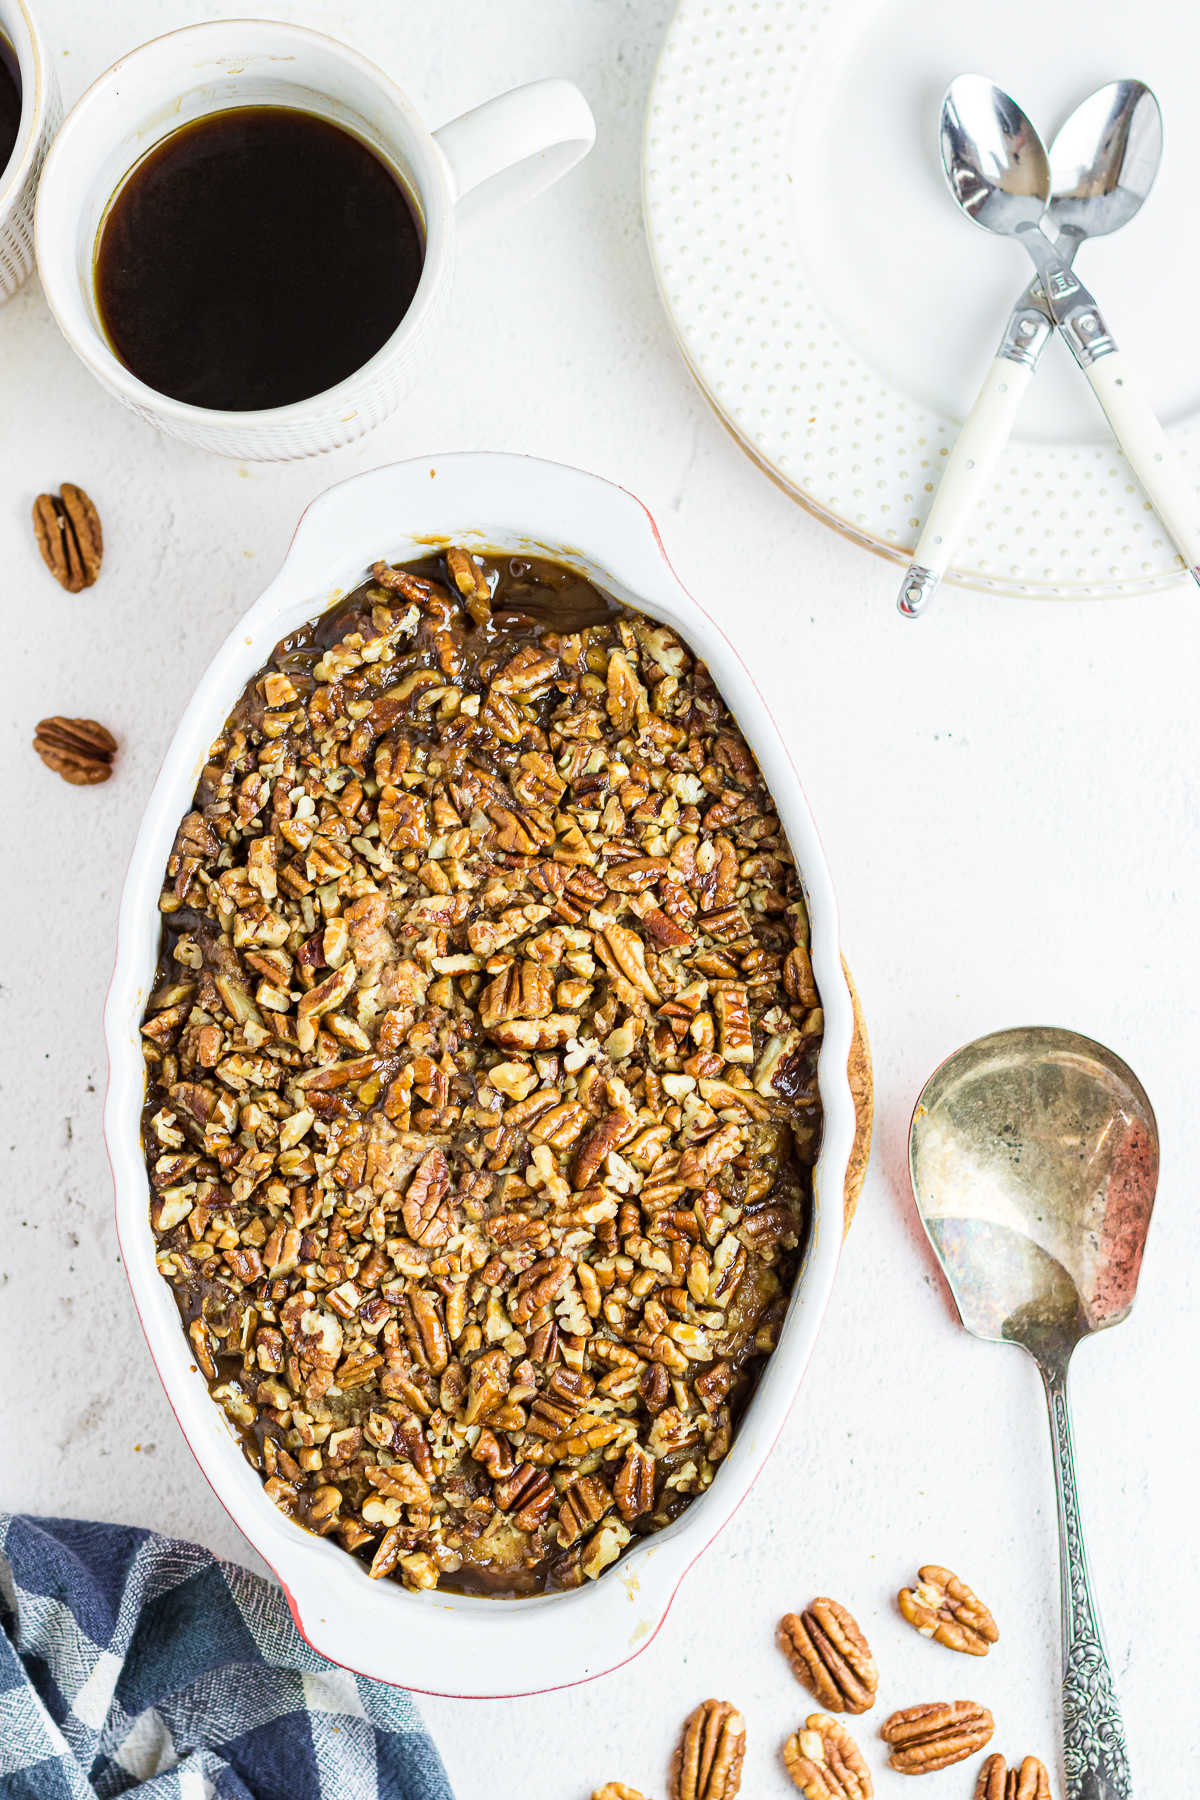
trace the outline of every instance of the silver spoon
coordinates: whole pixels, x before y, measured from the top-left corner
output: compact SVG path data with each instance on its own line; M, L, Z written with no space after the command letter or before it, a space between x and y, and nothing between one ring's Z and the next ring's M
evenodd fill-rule
M1057 246L1068 268L1085 238L1111 234L1135 217L1155 181L1162 154L1162 122L1158 103L1150 89L1140 81L1124 80L1107 84L1083 100L1061 127L1050 148L1052 194L1047 217L1058 233ZM927 609L953 558L962 529L991 481L1054 325L1035 276L1013 309L989 373L950 453L898 596L899 611L912 619Z
M1019 239L1037 267L1044 304L1089 381L1134 472L1175 543L1191 576L1200 583L1200 499L1109 331L1095 301L1042 228L1050 191L1050 172L1045 150L1028 118L1008 95L985 78L965 75L952 82L942 108L942 156L949 186L962 210L984 229Z
M1067 1388L1069 1358L1082 1337L1122 1322L1132 1306L1158 1182L1158 1132L1152 1107L1138 1080L1116 1055L1086 1037L1063 1029L1028 1027L994 1033L963 1047L936 1070L919 1097L909 1131L909 1166L914 1199L967 1331L986 1340L1019 1344L1039 1365L1049 1404L1059 1513L1063 1620L1063 1734L1067 1800L1129 1800L1131 1788L1124 1732L1091 1590L1076 1488Z

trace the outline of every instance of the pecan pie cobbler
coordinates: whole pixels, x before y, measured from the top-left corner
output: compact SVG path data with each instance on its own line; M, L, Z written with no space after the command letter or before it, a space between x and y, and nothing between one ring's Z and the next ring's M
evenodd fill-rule
M277 1507L407 1586L515 1595L574 1586L606 1569L636 1536L658 1530L710 1484L781 1322L806 1233L819 1122L815 1069L822 1025L798 875L760 771L706 670L671 630L604 597L567 568L450 550L403 569L377 562L370 582L275 649L216 739L166 868L161 963L143 1029L148 1071L144 1132L160 1271L173 1288L195 1358Z

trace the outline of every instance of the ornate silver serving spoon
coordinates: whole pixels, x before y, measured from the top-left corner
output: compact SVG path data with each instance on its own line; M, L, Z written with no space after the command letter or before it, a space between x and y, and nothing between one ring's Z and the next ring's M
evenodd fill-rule
M1131 1789L1124 1731L1091 1589L1077 1495L1067 1390L1068 1361L1081 1338L1121 1322L1132 1307L1156 1190L1159 1161L1157 1124L1149 1100L1130 1068L1105 1047L1066 1029L1027 1027L991 1034L963 1047L936 1070L919 1097L909 1131L909 1166L914 1199L966 1329L982 1339L1017 1344L1032 1356L1041 1371L1049 1405L1059 1511L1063 1620L1063 1737L1067 1800L1129 1800Z

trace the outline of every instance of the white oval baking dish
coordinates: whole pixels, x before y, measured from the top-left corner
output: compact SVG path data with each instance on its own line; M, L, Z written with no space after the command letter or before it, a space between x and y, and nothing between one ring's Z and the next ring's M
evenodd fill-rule
M794 765L752 678L725 634L675 577L651 516L631 494L601 478L514 454L462 454L402 463L357 476L329 490L306 510L278 576L222 644L193 696L163 762L135 845L120 908L117 957L105 1018L110 1067L104 1126L114 1176L119 1244L149 1347L185 1438L220 1501L284 1586L296 1624L315 1649L360 1673L408 1688L460 1696L508 1696L568 1685L606 1673L643 1650L661 1624L683 1575L737 1509L768 1455L796 1394L832 1288L842 1239L843 1185L856 1122L846 1071L853 1030L852 1002L842 970L835 899L825 859ZM290 1522L269 1500L191 1357L171 1290L156 1271L140 1132L144 1082L139 1026L158 955L160 882L179 819L188 809L210 743L245 685L281 637L359 583L376 557L399 561L425 555L438 540L549 556L570 563L606 591L673 626L705 660L759 761L792 847L810 908L812 962L826 1017L818 1074L825 1125L815 1175L814 1224L782 1335L714 1484L673 1525L636 1548L600 1580L572 1592L514 1600L409 1592L389 1581L373 1582L358 1559Z

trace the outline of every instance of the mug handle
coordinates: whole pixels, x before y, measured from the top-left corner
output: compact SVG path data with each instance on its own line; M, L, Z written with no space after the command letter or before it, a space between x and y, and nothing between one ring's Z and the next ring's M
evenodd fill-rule
M433 135L449 165L459 224L472 224L485 217L495 218L525 204L564 175L590 151L597 127L582 91L565 79L549 78L527 84L497 96L442 126Z

